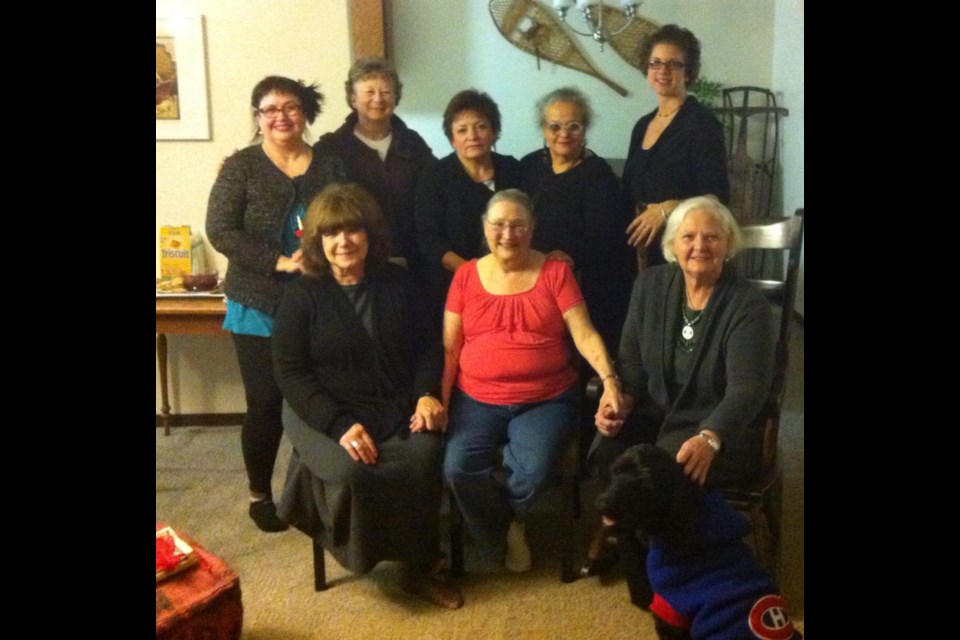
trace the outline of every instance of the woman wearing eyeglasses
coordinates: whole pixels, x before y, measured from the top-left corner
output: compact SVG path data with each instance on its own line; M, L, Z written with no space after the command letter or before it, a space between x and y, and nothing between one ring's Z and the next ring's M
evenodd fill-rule
M306 206L327 184L345 181L345 172L339 159L315 152L304 139L307 123L312 124L321 110L323 97L314 84L309 86L285 77L267 76L253 88L251 103L255 130L254 143L226 159L210 193L205 231L212 246L230 260L224 281L227 306L224 328L232 333L245 393L247 408L241 432L241 444L249 485L249 514L259 529L269 532L286 530L287 525L277 517L272 495L271 479L283 429L281 418L282 396L273 375L271 344L273 318L285 284L302 271L299 231Z
M444 474L474 539L497 562L504 558L507 568L518 573L531 568L530 551L525 538L524 518L560 456L577 433L579 418L579 390L571 343L603 380L602 406L620 407L620 385L603 342L592 323L569 263L551 259L530 246L535 228L531 199L521 190L509 189L493 194L481 219L489 254L462 264L454 275L445 306L443 338L445 358L442 382L443 405L449 407L449 424L445 443ZM506 477L502 484L494 474L499 445Z
M384 58L367 57L356 60L350 67L346 84L346 99L352 110L340 128L321 137L314 149L335 154L343 161L350 181L359 183L376 199L390 226L391 257L403 259L415 278L422 278L423 269L414 229L414 197L417 180L424 170L436 160L429 146L417 132L409 128L395 113L402 96L403 84L394 66Z
M623 221L618 208L619 183L609 164L586 146L586 134L593 120L593 111L586 96L575 87L561 87L537 100L536 111L545 146L521 159L521 188L532 197L538 230L531 245L551 258L568 262L577 276L592 319L606 344L615 344L625 316L632 278L629 249L623 243Z
M681 200L694 196L713 195L726 204L729 200L730 190L722 126L715 116L688 93L688 88L698 78L701 64L701 44L691 31L672 24L663 26L642 44L640 59L645 65L648 83L657 96L657 108L639 120L633 130L623 176L623 206L633 218L626 230L630 246L647 250L647 264L663 264L664 260L659 240L668 217Z

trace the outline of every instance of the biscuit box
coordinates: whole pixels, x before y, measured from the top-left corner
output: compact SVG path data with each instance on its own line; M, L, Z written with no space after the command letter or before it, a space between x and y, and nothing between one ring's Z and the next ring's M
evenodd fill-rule
M172 277L203 272L204 268L203 239L199 233L192 233L189 224L180 226L164 226L160 228L160 272L162 277Z

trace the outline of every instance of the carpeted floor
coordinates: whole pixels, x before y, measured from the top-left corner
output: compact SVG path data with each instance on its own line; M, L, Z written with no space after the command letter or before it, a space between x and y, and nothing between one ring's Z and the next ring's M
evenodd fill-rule
M529 519L528 534L534 554L534 570L522 576L483 568L467 546L467 576L459 582L467 604L460 610L447 611L402 594L398 585L398 564L382 563L365 577L352 576L327 555L329 591L314 593L310 540L296 530L272 534L260 533L248 517L246 483L239 443L239 427L180 427L167 438L159 428L156 437L156 518L184 532L224 559L241 575L245 640L368 639L520 640L529 639L603 638L607 640L656 637L650 615L630 604L623 577L613 574L602 584L596 577L562 585L559 579L558 548L549 496ZM780 581L798 627L803 630L803 330L798 327L791 345L790 370L780 444L783 477ZM591 509L596 491L591 480L583 483L584 516L579 531L584 541L595 520ZM274 490L280 492L291 447L284 439L275 473Z

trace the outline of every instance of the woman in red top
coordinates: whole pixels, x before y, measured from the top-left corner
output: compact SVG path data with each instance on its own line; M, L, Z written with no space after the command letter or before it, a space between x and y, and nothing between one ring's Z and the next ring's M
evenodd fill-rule
M521 190L509 189L494 194L483 216L484 232L490 253L458 267L448 294L444 319L445 367L443 377L443 405L451 408L443 471L475 540L500 553L506 540L506 566L515 572L530 569L530 552L525 540L523 517L556 462L576 434L579 422L579 393L570 336L576 348L602 378L604 387L600 407L620 407L620 383L602 340L593 325L570 266L530 248L534 224L531 200ZM495 479L496 451L502 445L505 487Z

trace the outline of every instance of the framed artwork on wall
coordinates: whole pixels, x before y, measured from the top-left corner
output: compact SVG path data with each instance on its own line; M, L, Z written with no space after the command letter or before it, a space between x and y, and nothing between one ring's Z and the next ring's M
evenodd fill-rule
M203 17L197 16L156 17L156 140L210 140L210 130Z

